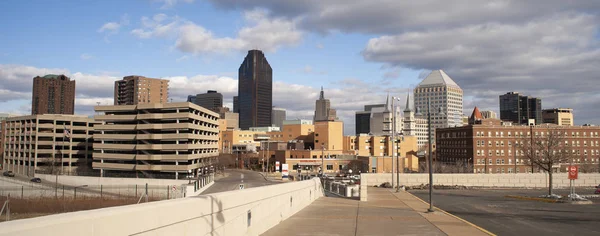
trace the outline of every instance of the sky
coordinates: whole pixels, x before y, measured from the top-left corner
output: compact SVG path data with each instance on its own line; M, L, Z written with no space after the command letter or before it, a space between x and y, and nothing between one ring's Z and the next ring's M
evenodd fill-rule
M442 69L464 90L464 113L470 115L474 107L498 112L498 96L510 91L541 98L543 108L565 107L574 108L575 124L600 124L600 32L600 0L574 0L567 4L560 0L535 0L523 1L501 0L486 1L448 0L399 1L391 0L244 0L138 0L132 1L52 0L0 1L0 65L0 113L30 114L33 77L48 74L65 74L76 81L76 114L92 115L94 104L113 104L113 82L125 76L132 75L169 79L170 97L174 101L185 101L188 95L214 90L223 93L226 106L232 106L232 99L237 93L237 70L248 50L262 49L273 69L273 105L287 109L287 119L311 119L321 85L344 124L344 134L354 133L354 114L368 104L384 103L388 93L401 99L400 108L404 109L406 96L431 70Z

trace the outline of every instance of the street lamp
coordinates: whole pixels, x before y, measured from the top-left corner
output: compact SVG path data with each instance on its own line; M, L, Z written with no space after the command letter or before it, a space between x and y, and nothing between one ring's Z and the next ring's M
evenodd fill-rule
M394 170L393 164L394 154L396 157L396 192L399 192L400 187L399 178L399 171L400 173L399 164L399 156L397 152L397 145L395 136L396 134L396 122L397 124L396 117L396 112L394 104L395 99L396 100L400 101L400 98L392 96L392 104L391 102L392 108L392 184L393 182L393 168ZM392 186L393 188L393 183Z
M429 201L430 205L428 211L428 212L432 212L434 211L433 207L432 198L433 185L432 164L432 140L431 113L432 115L431 109L430 98L427 98L427 108L426 112L428 123L428 133L429 151L428 155L429 177ZM417 111L416 115L418 116L422 116L420 109L417 106L416 111ZM438 107L438 115L443 115L442 107Z
M187 175L188 179L188 184L191 184L191 174L192 170L188 170L188 177Z

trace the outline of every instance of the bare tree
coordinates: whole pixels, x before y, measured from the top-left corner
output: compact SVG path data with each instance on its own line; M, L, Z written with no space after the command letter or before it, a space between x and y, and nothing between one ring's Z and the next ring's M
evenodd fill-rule
M547 128L543 130L536 136L532 131L529 137L524 137L521 141L523 145L519 145L519 149L523 152L524 156L531 164L548 173L549 179L548 194L552 195L553 186L552 182L553 178L553 167L561 163L566 163L573 155L573 150L566 141L567 132L559 127L548 126Z

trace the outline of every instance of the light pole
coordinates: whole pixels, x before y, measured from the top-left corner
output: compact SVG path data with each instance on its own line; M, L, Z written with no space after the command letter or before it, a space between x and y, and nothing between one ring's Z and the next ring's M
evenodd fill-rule
M428 211L429 212L434 212L432 198L433 187L432 156L432 133L431 128L432 130L431 119L431 113L432 115L431 109L430 98L427 98L427 108L428 132L429 151L428 155L429 175L429 201L430 205ZM443 115L442 108L438 107L438 115ZM420 112L418 106L417 109L417 114L415 114L419 116L423 115Z
M322 143L322 153L321 157L322 161L321 172L321 176L324 177L325 168L324 163L324 151L325 143Z
M396 192L399 192L400 186L399 178L400 168L399 161L398 144L395 136L397 131L396 130L396 122L397 124L396 117L396 112L394 104L394 100L396 100L400 101L400 98L399 98L392 96L392 148L392 165L393 163L394 154L396 157ZM392 167L392 181L393 179L393 165Z

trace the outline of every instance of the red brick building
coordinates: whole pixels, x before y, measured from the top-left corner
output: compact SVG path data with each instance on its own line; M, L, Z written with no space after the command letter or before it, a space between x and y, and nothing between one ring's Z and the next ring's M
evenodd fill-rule
M436 162L451 165L458 163L466 163L474 173L514 173L539 172L538 168L534 166L533 168L521 149L514 144L522 145L533 137L544 137L551 130L565 132L564 143L565 149L573 151L570 162L580 166L581 172L597 172L600 167L600 126L560 126L549 124L531 126L506 124L496 119L483 119L476 107L471 118L468 126L436 129ZM565 172L569 163L562 163L553 166L554 172Z
M76 82L64 75L54 75L50 74L42 77L38 76L33 79L32 104L31 113L32 115L41 114L74 114L75 90L75 86Z

